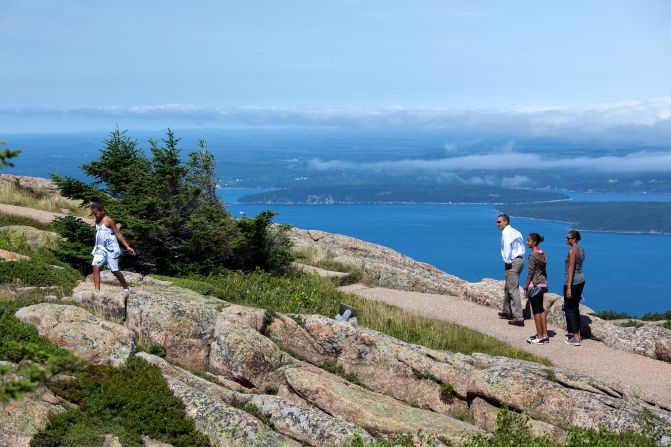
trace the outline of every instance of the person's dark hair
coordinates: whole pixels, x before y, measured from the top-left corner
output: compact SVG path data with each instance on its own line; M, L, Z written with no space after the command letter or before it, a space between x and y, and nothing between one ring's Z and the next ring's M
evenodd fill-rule
M581 240L581 236L579 231L577 230L573 230L573 229L568 231L568 235L576 241L576 242Z
M510 223L510 217L506 214L500 214L496 217L502 219L509 223Z
M528 237L533 240L536 245L537 245L544 241L544 237L541 235L537 233L533 232L534 233L530 233Z
M89 206L89 208L93 210L93 209L97 210L102 211L104 210L103 205L98 202L92 202Z

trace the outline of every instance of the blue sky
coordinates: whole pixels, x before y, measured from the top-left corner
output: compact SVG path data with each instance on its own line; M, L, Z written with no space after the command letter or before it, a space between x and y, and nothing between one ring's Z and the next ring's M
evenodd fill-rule
M336 126L360 121L386 126L413 121L443 122L445 116L521 116L555 125L586 120L597 128L626 124L667 127L671 114L671 1L462 1L329 0L313 1L157 1L1 0L0 5L0 132L98 128L107 129L120 122L122 127L183 127L317 125Z

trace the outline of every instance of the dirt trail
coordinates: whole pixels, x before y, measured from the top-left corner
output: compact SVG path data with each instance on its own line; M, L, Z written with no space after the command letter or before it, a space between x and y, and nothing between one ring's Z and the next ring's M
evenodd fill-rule
M368 299L385 302L428 317L447 321L471 328L505 341L517 348L543 356L549 359L557 366L565 368L587 375L611 381L619 384L624 388L644 399L654 401L671 409L671 364L639 355L612 349L597 341L585 340L580 347L565 345L565 331L549 325L548 330L551 337L549 344L537 345L527 343L526 339L536 331L533 321L525 320L525 327L508 326L507 321L498 318L496 309L480 305L452 296L403 291L376 287L370 288L360 283L339 288L341 291L355 294Z
M44 223L49 223L56 217L65 217L67 214L38 210L31 208L4 204L0 204L0 212L13 215L31 218ZM94 219L75 216L92 225L94 224Z

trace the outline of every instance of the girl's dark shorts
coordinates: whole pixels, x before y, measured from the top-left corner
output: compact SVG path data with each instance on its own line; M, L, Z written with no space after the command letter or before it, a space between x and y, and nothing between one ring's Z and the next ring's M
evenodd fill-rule
M544 293L542 293L534 297L530 297L529 300L531 307L533 315L538 314L544 312L543 303Z

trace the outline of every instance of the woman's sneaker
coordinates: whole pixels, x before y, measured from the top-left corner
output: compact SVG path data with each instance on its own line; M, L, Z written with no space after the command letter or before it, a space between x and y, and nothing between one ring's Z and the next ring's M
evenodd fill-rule
M569 339L567 339L565 343L572 346L580 346L582 342L578 341L575 340L571 338Z

